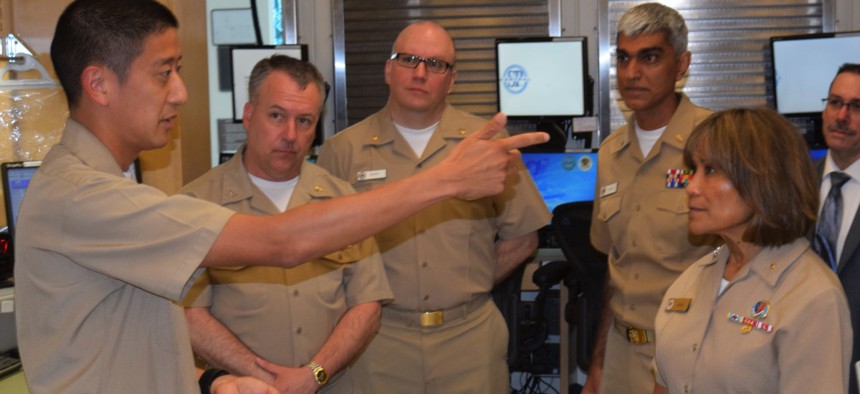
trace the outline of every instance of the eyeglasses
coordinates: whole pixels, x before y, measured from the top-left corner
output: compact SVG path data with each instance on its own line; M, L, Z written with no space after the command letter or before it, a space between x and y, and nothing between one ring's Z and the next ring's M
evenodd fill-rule
M851 101L845 101L840 98L833 97L829 97L821 100L826 104L827 109L836 111L840 111L843 107L843 106L847 106L848 111L853 115L860 116L860 101L853 100Z
M454 65L442 60L434 58L425 58L410 54L402 53L393 53L390 57L391 60L395 60L398 65L410 68L417 68L418 65L423 62L429 72L440 74L446 73L449 69L453 69Z

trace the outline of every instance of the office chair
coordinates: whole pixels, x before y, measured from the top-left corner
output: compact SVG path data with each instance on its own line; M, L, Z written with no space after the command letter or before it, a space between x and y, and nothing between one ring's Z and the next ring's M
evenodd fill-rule
M571 360L570 365L573 371L577 366L587 372L600 319L600 311L607 268L607 257L592 247L590 240L590 228L593 205L591 201L566 203L554 208L551 226L557 242L567 261L549 262L534 272L533 281L542 288L562 282L569 290L564 319L569 325L575 355L569 355Z
M559 306L553 307L547 300L550 288L540 288L534 301L527 301L522 299L522 284L526 266L525 261L513 271L510 276L494 286L491 293L492 297L506 322L509 334L509 339L507 357L509 372L544 373L558 367L557 356L553 357L547 350L546 344L552 325L546 315L550 309L557 311Z

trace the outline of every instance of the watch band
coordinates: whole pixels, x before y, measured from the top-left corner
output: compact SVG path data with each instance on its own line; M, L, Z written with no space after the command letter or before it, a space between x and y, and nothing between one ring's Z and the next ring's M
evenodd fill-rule
M318 363L312 360L305 364L312 372L314 378L317 384L321 387L327 384L329 377L327 371Z
M229 372L225 370L219 369L207 369L200 377L198 382L201 394L210 394L211 386L217 378L229 374Z

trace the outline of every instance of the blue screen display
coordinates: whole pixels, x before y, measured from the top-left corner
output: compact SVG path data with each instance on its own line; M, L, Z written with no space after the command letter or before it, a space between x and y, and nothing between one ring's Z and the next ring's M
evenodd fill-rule
M822 158L826 156L827 150L828 149L813 149L815 150L810 150L810 154L813 161L815 161Z
M579 201L590 201L594 198L597 170L597 152L568 152L566 153L522 153L522 158L547 206L550 211L560 204Z

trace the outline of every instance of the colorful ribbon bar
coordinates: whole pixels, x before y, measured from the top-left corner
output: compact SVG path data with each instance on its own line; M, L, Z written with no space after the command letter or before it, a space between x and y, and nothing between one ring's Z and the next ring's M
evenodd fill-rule
M729 320L746 326L764 331L769 333L773 332L774 326L751 318L741 316L737 314L733 313L728 313L728 318Z

